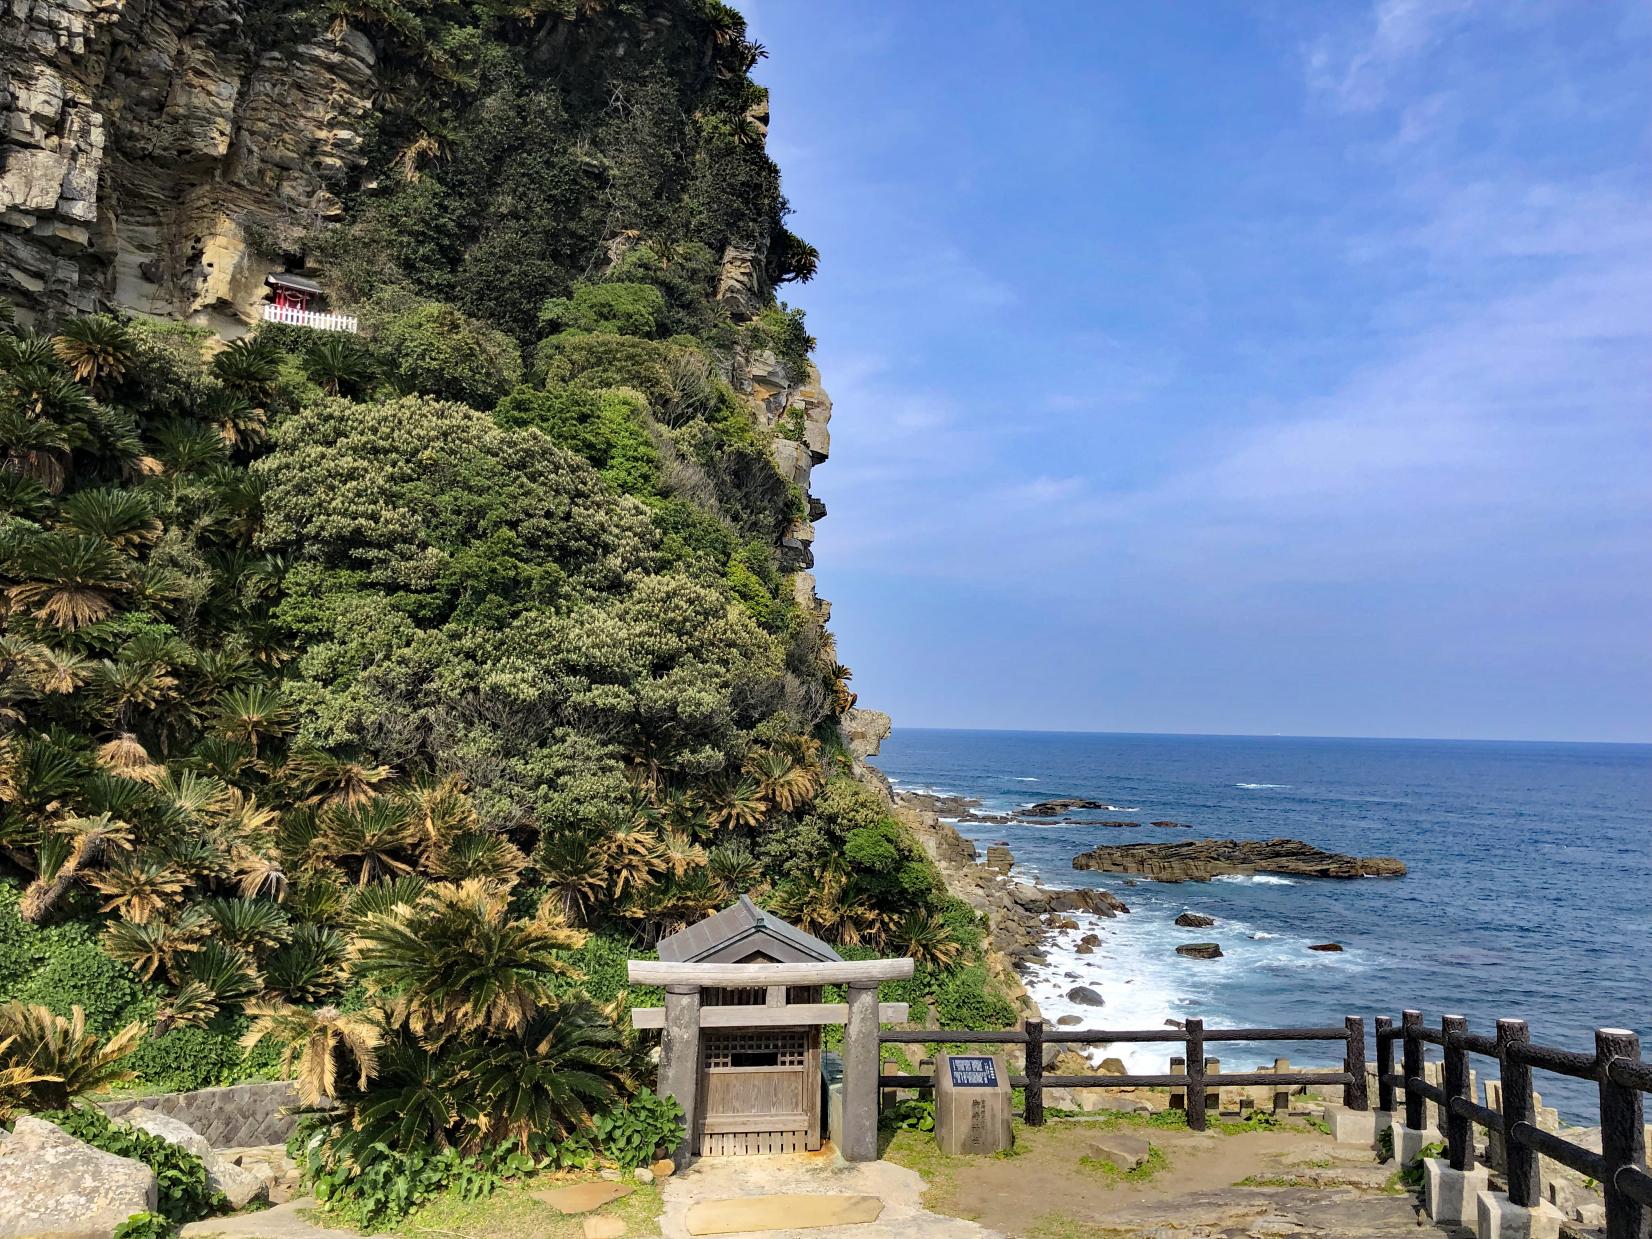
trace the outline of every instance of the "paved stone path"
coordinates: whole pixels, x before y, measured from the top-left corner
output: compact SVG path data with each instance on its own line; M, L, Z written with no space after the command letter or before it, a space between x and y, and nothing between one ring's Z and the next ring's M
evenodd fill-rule
M696 1202L786 1194L875 1196L883 1201L884 1208L875 1222L845 1226L798 1229L777 1228L742 1233L767 1239L950 1239L1000 1239L999 1233L968 1221L931 1213L920 1203L926 1184L916 1172L885 1162L848 1164L829 1148L818 1155L758 1157L705 1158L662 1184L664 1208L659 1224L663 1239L692 1239L686 1223L689 1210Z
M232 1216L209 1218L184 1225L179 1232L183 1239L206 1239L216 1236L226 1239L363 1239L358 1232L327 1229L312 1223L300 1210L315 1210L319 1206L313 1198L299 1198L264 1210Z

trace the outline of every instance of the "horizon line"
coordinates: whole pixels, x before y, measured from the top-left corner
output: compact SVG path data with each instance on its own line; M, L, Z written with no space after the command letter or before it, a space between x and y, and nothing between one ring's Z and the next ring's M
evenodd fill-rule
M1639 748L1652 748L1652 740L1599 740L1487 737L1443 737L1384 735L1318 735L1287 733L1274 733L1175 731L1145 731L1057 728L939 726L928 724L901 724L892 719L891 736L900 729L923 731L972 732L995 734L1134 736L1230 739L1371 741L1455 744L1512 744L1533 745L1556 744Z

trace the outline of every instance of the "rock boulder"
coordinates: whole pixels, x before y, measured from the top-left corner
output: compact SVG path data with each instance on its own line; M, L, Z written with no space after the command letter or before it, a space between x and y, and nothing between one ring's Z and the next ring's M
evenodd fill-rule
M1212 959L1221 958L1223 954L1220 944L1212 942L1202 942L1178 945L1175 949L1177 954L1190 958L1205 959Z
M135 1213L154 1210L158 1201L156 1176L145 1163L107 1153L75 1139L51 1123L27 1116L18 1119L14 1130L0 1142L0 1239L107 1239L120 1224Z

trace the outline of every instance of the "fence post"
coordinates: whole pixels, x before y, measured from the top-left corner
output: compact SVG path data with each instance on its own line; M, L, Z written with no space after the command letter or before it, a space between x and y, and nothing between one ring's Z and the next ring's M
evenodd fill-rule
M1387 1113L1392 1113L1394 1109L1394 1092L1391 1080L1394 1068L1393 1037L1383 1035L1393 1029L1392 1017L1379 1015L1375 1017L1374 1023L1376 1040L1378 1089L1378 1110Z
M1466 1114L1460 1114L1451 1105L1455 1098L1469 1099L1468 1056L1460 1038L1468 1031L1468 1019L1459 1015L1449 1015L1442 1018L1444 1053L1445 1134L1450 1168L1459 1171L1471 1170L1474 1166L1473 1133L1472 1123Z
M1202 1018L1193 1017L1185 1021L1187 1048L1186 1072L1188 1081L1187 1090L1187 1125L1192 1131L1206 1131L1206 1103L1204 1037L1204 1023Z
M1186 1110L1186 1100L1185 1089L1174 1087L1170 1089L1168 1107L1172 1110ZM1172 1056L1169 1061L1169 1075L1186 1075L1186 1059L1180 1056Z
M1408 1129L1419 1131L1424 1128L1423 1097L1410 1089L1409 1085L1412 1080L1421 1081L1423 1074L1423 1060L1422 1043L1416 1035L1422 1025L1422 1012L1409 1009L1402 1012L1403 1050L1402 1062L1404 1082L1405 1124Z
M1277 1114L1288 1114L1290 1109L1290 1086L1276 1084L1274 1088L1272 1103L1273 1112ZM1275 1057L1273 1070L1275 1074L1287 1074L1290 1070L1290 1063L1287 1057Z
M1025 1093L1024 1120L1028 1126L1041 1126L1044 1122L1043 1071L1043 1038L1044 1026L1042 1020L1028 1019L1025 1023L1026 1040L1024 1057Z
M1366 1073L1366 1049L1364 1020L1359 1016L1345 1016L1346 1046L1344 1069L1350 1076L1350 1082L1344 1086L1343 1104L1347 1109L1355 1111L1369 1111L1369 1103Z
M1633 1032L1621 1029L1601 1029L1596 1032L1596 1060L1605 1178L1603 1182L1607 1239L1641 1239L1646 1211L1640 1203L1618 1189L1615 1177L1623 1167L1638 1165L1645 1160L1643 1100L1638 1089L1612 1082L1608 1069L1615 1058L1638 1062L1640 1058L1640 1042Z
M1512 1047L1529 1043L1529 1035L1526 1021L1514 1019L1498 1019L1496 1034L1497 1039L1504 1124L1503 1143L1509 1199L1513 1204L1529 1208L1537 1206L1541 1195L1538 1153L1519 1137L1515 1128L1522 1123L1535 1128L1536 1120L1530 1065L1512 1056Z

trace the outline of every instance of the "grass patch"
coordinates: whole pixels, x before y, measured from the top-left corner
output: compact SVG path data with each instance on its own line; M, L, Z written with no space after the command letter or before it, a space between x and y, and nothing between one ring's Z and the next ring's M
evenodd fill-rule
M1079 1157L1078 1165L1084 1170L1116 1183L1146 1183L1169 1165L1168 1160L1162 1150L1150 1145L1148 1155L1142 1163L1133 1169L1125 1170L1109 1160L1088 1156Z
M581 1239L583 1217L594 1215L564 1216L545 1203L533 1198L531 1193L587 1180L591 1176L562 1176L542 1175L505 1185L485 1199L464 1201L455 1192L437 1196L388 1231L415 1239L455 1239ZM663 1207L659 1188L653 1184L635 1184L633 1193L604 1207L598 1212L625 1220L628 1234L643 1235L658 1232L657 1220Z

